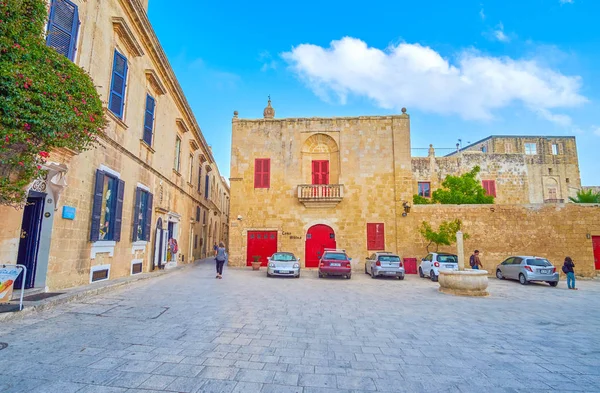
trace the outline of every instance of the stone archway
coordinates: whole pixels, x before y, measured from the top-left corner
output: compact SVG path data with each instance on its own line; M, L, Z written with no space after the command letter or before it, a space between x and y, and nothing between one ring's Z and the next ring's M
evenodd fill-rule
M301 152L302 156L302 171L305 184L339 184L340 170L339 148L337 143L334 138L326 134L318 133L310 136L304 141Z
M305 248L305 267L310 268L318 267L319 260L322 255L325 248L331 248L335 249L336 247L335 233L333 229L327 225L323 224L317 224L309 228L306 235Z

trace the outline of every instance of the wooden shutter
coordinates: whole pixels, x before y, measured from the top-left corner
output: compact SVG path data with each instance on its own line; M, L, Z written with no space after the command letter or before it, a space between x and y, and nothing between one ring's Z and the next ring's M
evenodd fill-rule
M329 183L329 161L322 161L321 166L321 179L322 183L320 184L328 185Z
M99 234L100 228L103 192L104 180L104 172L100 170L96 171L93 199L92 213L90 235L90 241L94 242L99 240Z
M109 109L120 118L122 118L123 114L124 103L127 73L127 59L115 50L114 54L113 69L109 102Z
M263 160L261 159L255 159L254 178L254 188L262 188L262 168Z
M149 95L147 95L144 122L144 129L143 138L144 142L150 146L152 145L153 127L155 107L155 99Z
M153 194L149 193L148 194L145 216L145 228L143 228L143 239L146 241L150 241L151 234L152 228L152 221L153 199Z
M495 180L483 180L482 183L482 185L486 192L486 194L492 196L496 197L496 187Z
M270 188L270 159L264 159L263 162L262 167L263 171L262 176L262 187L265 188Z
M208 199L209 195L209 186L210 188L209 181L210 179L208 173L205 177L205 198Z
M120 241L121 237L122 219L122 215L124 195L124 181L119 179L117 187L117 196L115 212L114 232L113 241Z
M200 221L201 211L200 207L198 206L197 205L196 212L196 222L199 222Z
M46 45L51 47L61 54L72 60L74 59L75 49L77 37L77 32L79 24L78 15L78 6L67 0L53 0L51 4L49 20L46 41Z
M313 185L320 184L320 162L313 159L312 164L312 183Z
M202 170L202 166L200 165L198 169L198 178L197 191L200 192L201 192L201 188Z
M132 241L134 242L138 240L137 236L139 223L139 212L141 203L142 193L143 192L140 188L136 188L135 197L135 202L133 214L133 222Z

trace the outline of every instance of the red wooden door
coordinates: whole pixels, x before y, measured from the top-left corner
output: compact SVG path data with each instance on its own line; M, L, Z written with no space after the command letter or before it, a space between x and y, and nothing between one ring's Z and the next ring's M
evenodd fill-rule
M417 259L415 258L404 258L403 261L404 262L405 274L417 274Z
M600 236L593 236L592 238L595 267L596 270L600 270Z
M305 251L305 268L318 267L319 261L325 248L336 248L335 234L332 228L326 225L319 224L311 227L308 231L306 236Z
M312 160L312 184L317 185L321 184L325 185L329 184L329 160Z
M267 258L271 256L277 251L277 231L248 231L247 246L247 266L251 266L253 260L253 256L257 255L260 256L261 266L267 266Z

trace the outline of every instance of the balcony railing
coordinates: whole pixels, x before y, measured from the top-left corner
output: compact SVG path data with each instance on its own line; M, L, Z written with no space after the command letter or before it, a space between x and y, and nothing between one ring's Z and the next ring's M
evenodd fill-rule
M561 204L565 202L565 200L563 199L546 199L545 198L544 203L559 203Z
M298 185L298 200L307 207L333 207L343 200L343 195L344 187L340 184L336 184L332 185Z

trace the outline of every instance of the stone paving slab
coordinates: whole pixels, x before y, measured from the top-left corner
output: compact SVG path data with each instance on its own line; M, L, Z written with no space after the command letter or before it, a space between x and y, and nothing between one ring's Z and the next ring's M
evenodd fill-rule
M223 280L214 280L213 263L203 263L157 280L146 280L94 296L83 297L22 318L0 323L0 342L9 343L0 353L0 392L70 393L111 392L144 393L160 392L287 393L443 392L472 393L599 392L600 384L600 315L599 311L600 281L578 281L579 291L568 291L562 281L557 288L491 279L488 298L463 298L438 293L437 284L411 275L402 281L374 280L357 273L349 280L318 279L314 271L305 271L299 280L267 279L264 271L226 268Z

